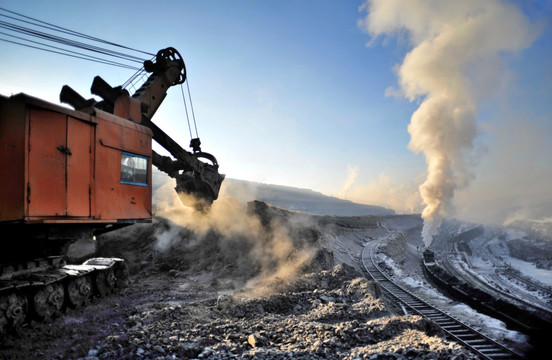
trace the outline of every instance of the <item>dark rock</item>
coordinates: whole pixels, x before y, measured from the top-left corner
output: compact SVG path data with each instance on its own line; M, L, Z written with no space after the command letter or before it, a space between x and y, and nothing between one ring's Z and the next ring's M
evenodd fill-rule
M179 357L188 358L197 358L199 354L201 354L203 350L199 344L192 342L188 342L186 343L181 343L177 351Z

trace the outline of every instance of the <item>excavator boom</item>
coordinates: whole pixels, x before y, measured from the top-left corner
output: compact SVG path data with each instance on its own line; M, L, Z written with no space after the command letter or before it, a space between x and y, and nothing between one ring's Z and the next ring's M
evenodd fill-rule
M176 190L185 205L189 205L203 207L210 204L217 199L224 176L218 172L218 162L212 154L201 152L199 139L192 139L193 153L185 150L151 120L166 96L170 87L184 83L186 79L186 67L178 51L173 48L166 48L158 52L154 60L149 60L144 63L144 70L150 74L148 78L132 96L122 86L112 87L99 76L94 79L91 89L92 93L100 96L104 100L96 103L93 99L86 100L68 86L64 86L59 99L82 111L92 106L138 123L151 129L155 141L169 152L174 158L159 155L152 149L152 163L160 170L176 179ZM208 162L200 161L200 159L208 160Z

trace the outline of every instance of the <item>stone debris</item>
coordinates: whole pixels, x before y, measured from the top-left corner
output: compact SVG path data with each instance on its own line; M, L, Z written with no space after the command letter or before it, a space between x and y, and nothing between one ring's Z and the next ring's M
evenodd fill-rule
M338 264L333 269L304 275L289 283L286 288L263 296L253 296L245 289L241 291L189 303L184 305L161 301L131 315L118 332L101 339L96 356L101 359L290 359L476 359L457 344L444 340L442 331L433 323L418 316L409 315L395 316L388 311L382 298L376 298L374 284L346 265Z
M184 242L165 253L154 251L155 237L160 228L168 227L168 221L159 221L149 226L134 227L127 232L113 232L109 255L119 255L129 261L132 284L118 295L98 300L81 310L67 310L65 317L51 323L34 323L20 338L6 337L0 341L0 359L118 359L182 359L469 359L478 358L457 344L444 339L444 335L435 324L418 316L396 314L386 302L378 283L366 279L353 265L334 262L333 249L325 247L319 232L313 222L295 221L290 214L255 203L248 210L260 214L262 225L269 231L276 231L274 223L287 224L296 249L313 249L313 257L294 270L296 276L259 278L259 263L250 257L251 251L260 249L248 243L240 248L239 238L220 240L215 232L207 232L201 245L186 228L177 232ZM350 227L346 218L339 218L339 229L360 228L365 220L369 228L377 230L374 219L353 218ZM330 226L331 217L323 217L324 226ZM289 259L297 255L294 249L290 249ZM274 216L282 216L276 222Z

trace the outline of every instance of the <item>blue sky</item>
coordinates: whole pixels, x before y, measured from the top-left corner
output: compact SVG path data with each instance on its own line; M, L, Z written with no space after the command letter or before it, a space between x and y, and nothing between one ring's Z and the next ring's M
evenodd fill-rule
M386 89L398 87L395 69L412 47L402 36L381 36L367 46L373 37L357 23L367 15L359 9L363 1L117 1L24 1L0 0L0 6L36 18L131 47L152 52L171 45L179 51L186 62L195 115L203 149L218 157L221 171L229 177L312 189L331 195L340 195L361 202L373 202L375 198L361 191L381 191L384 185L394 189L394 195L415 191L424 178L425 164L424 157L407 149L410 137L406 129L419 102L386 95ZM505 114L523 116L530 125L529 139L536 133L540 138L536 151L548 151L552 140L552 65L551 1L525 1L522 10L532 22L542 24L539 35L529 49L513 54L505 54L507 84L480 104L478 120L481 124L481 134L477 139L487 150L480 163L501 161L493 155L493 146L501 143L500 134ZM134 72L104 65L74 59L0 42L0 93L7 95L23 92L57 103L60 88L66 83L86 97L91 97L89 90L94 75L100 75L112 85L120 85ZM153 120L185 147L190 141L180 89L172 90ZM458 198L465 202L491 184L500 173L488 170L476 168L476 181ZM545 175L549 174L550 164L540 153L535 159ZM355 191L347 193L345 187L353 174ZM516 127L519 122L512 120L509 126ZM529 149L526 157L531 157L533 149Z

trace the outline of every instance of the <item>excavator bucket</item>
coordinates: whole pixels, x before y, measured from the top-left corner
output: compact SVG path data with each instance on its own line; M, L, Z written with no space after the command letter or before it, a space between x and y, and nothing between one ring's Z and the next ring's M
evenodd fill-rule
M215 196L208 183L201 181L198 176L191 173L184 173L176 178L176 185L175 189L183 205L194 208L198 210L203 211L209 207L215 199Z
M176 185L175 189L180 199L185 206L193 207L202 211L206 210L218 197L221 185L226 175L219 173L217 160L213 155L203 152L199 152L192 154L185 152L178 151L178 148L172 146L173 155L179 156L174 160L170 157L160 155L152 150L153 163L157 168L176 180ZM208 159L210 163L198 160L201 158ZM159 132L154 126L154 133Z
M193 207L200 211L204 211L210 207L213 201L217 199L221 184L224 178L224 175L218 173L218 168L211 166L204 167L202 172L192 171L184 172L175 177L176 181L176 185L175 189L182 203L186 206Z

